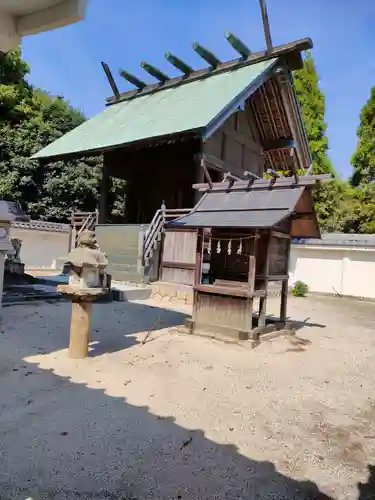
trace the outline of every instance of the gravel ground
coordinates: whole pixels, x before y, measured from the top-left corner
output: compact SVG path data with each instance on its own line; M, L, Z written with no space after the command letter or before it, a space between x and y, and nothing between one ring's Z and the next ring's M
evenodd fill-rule
M295 500L375 498L369 482L369 466L375 462L375 365L373 361L375 316L375 304L323 297L323 298L290 299L288 313L299 329L298 335L311 342L301 346L281 338L262 344L255 349L177 333L172 327L181 323L190 310L171 311L153 302L98 304L94 305L92 356L85 360L70 360L67 355L70 303L17 305L3 309L0 341L0 500L24 500L30 495L34 500L97 499L161 499L214 500L291 499ZM148 330L155 330L145 345L140 343ZM271 310L277 311L277 299L270 299Z

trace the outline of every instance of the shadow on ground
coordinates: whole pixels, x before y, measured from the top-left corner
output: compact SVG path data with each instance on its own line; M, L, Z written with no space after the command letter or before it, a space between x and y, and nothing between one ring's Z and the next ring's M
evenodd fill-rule
M90 349L90 357L123 350L139 343L148 333L183 324L186 314L176 311L158 308L132 302L122 302L106 303L94 302L93 307L93 313ZM69 342L69 335L71 312L71 303L67 301L62 301L51 305L54 309L53 323L43 317L43 302L35 302L23 306L29 309L28 320L30 324L38 324L45 333L42 342L35 340L30 342L31 352L28 354L45 354L68 348ZM8 336L13 336L17 325L11 325L7 327ZM144 331L144 336L140 339L135 335ZM15 310L18 306L14 306L6 311Z
M296 329L296 330L300 330L304 328L319 328L323 329L327 327L327 325L319 323L312 322L310 321L311 317L307 317L305 320L301 321L294 320L291 318L287 318L287 321L291 323L292 327Z
M188 430L178 425L172 417L159 417L151 413L148 407L136 407L127 403L126 399L108 396L102 391L78 384L23 360L37 353L33 338L22 334L15 321L14 328L1 334L0 369L0 496L2 500L25 500L29 495L35 500L123 500L127 499L246 500L260 499L329 500L311 481L299 482L278 472L272 463L253 460L241 455L235 446L218 444L206 438L202 430ZM118 330L106 328L109 313L115 314L113 307L95 305L94 336L107 352L112 340L115 349L131 346L132 325L128 325L122 345L118 344ZM150 312L146 307L138 304L121 305L125 311L138 311L137 323L146 329L151 318L162 318L163 324L181 321L183 315L156 308ZM67 346L67 324L52 329L46 328L43 345L47 353ZM95 363L94 360L81 360L76 363ZM65 316L56 313L56 322ZM38 314L38 307L30 308L30 322L32 309ZM121 318L121 311L115 311L121 324ZM64 305L54 305L58 309Z
M306 328L326 328L327 325L319 323L311 322L309 317L302 321L294 320L293 318L287 317L286 321L291 327L297 331ZM269 325L280 322L280 318L272 314L268 314L266 318L266 324ZM253 318L253 326L257 326L258 322L258 315L254 313Z
M358 486L358 491L359 493L358 500L374 500L375 498L375 466L373 465L368 465L369 475L368 479L366 483L359 483Z

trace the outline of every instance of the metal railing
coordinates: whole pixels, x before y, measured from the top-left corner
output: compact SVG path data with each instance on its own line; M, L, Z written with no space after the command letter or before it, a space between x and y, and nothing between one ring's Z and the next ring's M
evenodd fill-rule
M143 267L142 273L146 274L153 263L153 259L158 255L166 222L170 221L187 214L191 212L192 208L167 209L164 204L156 212L150 224L148 225L146 230L141 229L139 243L138 264L140 272ZM98 211L94 212L77 212L72 214L71 223L72 231L70 249L75 248L78 244L80 234L85 230L94 230L98 220Z
M166 222L187 214L191 212L191 208L183 209L167 209L164 204L159 210L157 210L150 224L144 234L143 240L142 257L142 264L147 269L154 254L159 249L165 224Z
M77 212L72 214L71 221L72 232L71 243L71 248L75 248L78 243L80 234L86 230L94 230L96 225L98 222L98 211L93 212Z

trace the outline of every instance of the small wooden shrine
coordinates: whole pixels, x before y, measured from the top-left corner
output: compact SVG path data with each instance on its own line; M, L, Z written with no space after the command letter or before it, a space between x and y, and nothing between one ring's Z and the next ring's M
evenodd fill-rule
M196 228L198 232L192 319L187 322L191 333L257 341L266 330L266 308L269 282L282 282L279 326L285 327L287 310L289 253L291 238L321 238L311 193L314 185L328 176L316 176L295 177L201 184L193 186L204 194L191 213L172 221L168 226L189 229ZM259 299L259 315L254 317L254 302ZM210 271L204 275L202 271L204 262Z

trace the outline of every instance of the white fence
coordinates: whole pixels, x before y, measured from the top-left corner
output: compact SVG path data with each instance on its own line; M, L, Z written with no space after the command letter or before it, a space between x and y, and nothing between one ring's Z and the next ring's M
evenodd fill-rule
M20 254L21 261L25 264L25 270L40 269L57 269L61 268L62 262L57 260L67 255L69 251L69 237L70 239L69 225L37 221L31 221L27 223L22 222L12 223L10 233L11 238L19 238L22 242Z
M307 284L311 292L375 299L375 239L370 235L331 235L324 235L323 240L311 240L303 244L296 244L292 245L290 260L290 283L300 280Z
M368 298L375 299L375 236L369 235L355 235L325 234L322 240L309 240L301 244L293 244L291 249L290 264L290 282L303 281L308 285L311 292ZM11 228L11 237L22 239L21 259L24 263L26 270L39 269L61 269L62 262L59 258L66 256L69 250L69 225L61 224L44 223L39 221L32 221L28 223L14 223Z

